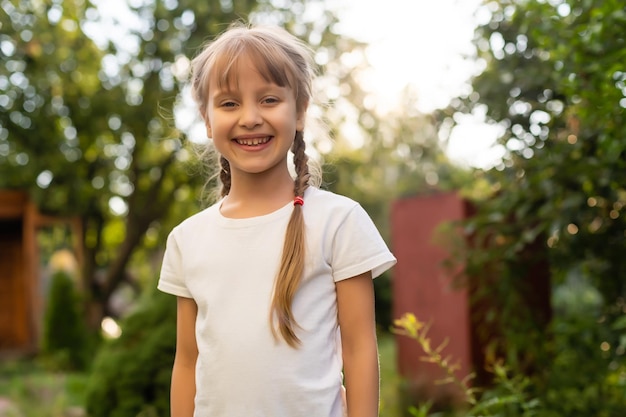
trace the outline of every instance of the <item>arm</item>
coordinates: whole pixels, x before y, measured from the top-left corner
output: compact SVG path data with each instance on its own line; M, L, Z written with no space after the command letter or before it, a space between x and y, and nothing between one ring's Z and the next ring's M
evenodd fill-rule
M177 297L177 322L176 351L173 368L171 387L171 415L177 417L192 417L194 412L195 384L195 368L198 352L195 335L195 326L197 310L197 306L194 300L189 298Z
M338 310L338 319L341 330L341 334L346 390L348 417L378 417L379 403L379 371L374 302L374 293L371 273L368 272L336 283Z

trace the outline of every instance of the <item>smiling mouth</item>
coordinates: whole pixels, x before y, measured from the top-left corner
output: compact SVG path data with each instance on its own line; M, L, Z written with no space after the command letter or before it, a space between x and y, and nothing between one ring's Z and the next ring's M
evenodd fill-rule
M264 144L270 141L272 137L270 136L266 136L268 137L250 138L246 139L236 138L233 140L240 145L249 146L256 146Z

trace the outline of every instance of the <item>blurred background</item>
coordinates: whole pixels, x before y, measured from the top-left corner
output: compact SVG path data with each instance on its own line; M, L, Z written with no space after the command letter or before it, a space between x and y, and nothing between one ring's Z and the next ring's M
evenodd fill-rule
M307 131L308 150L324 166L324 187L360 201L398 257L398 266L375 281L382 377L381 416L461 416L622 417L626 408L626 222L624 212L626 201L626 10L620 0L439 0L338 1L318 0L0 0L0 416L167 416L175 331L175 298L155 291L166 235L181 220L205 207L203 168L193 149L206 141L186 85L190 61L200 46L236 20L280 24L312 45L319 70L312 116L322 118L332 133L332 141Z

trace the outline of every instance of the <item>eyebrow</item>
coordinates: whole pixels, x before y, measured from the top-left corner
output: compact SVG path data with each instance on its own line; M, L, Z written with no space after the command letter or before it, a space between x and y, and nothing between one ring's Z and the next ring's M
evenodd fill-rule
M287 86L281 86L271 81L270 80L267 84L262 86L255 91L256 94L261 95L269 93L273 93L278 92L283 93L287 93L294 90ZM218 87L211 96L214 100L220 98L224 96L236 95L239 91L238 87L232 88L231 87L225 88L220 88Z

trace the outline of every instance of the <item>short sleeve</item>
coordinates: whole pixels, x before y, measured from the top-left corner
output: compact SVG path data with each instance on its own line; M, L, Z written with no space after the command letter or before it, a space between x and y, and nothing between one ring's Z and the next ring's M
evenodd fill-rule
M396 264L396 259L388 248L370 217L358 203L348 213L337 229L333 241L333 247L331 264L334 280L338 281L356 276L371 270L374 279Z
M182 264L181 252L174 233L173 231L168 237L161 270L160 276L157 287L161 291L174 295L188 298L192 297L190 292L186 285L185 286Z

